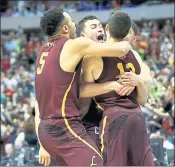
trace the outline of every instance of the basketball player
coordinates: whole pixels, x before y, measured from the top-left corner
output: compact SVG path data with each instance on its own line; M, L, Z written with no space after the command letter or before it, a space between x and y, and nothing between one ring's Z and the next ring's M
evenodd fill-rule
M101 23L100 22L96 16L88 15L90 16L87 16L81 20L79 22L77 26L78 32L78 36L87 37L95 41L96 42L104 42L104 30ZM92 99L90 106L89 111L88 110L86 106L86 108L85 114L88 111L88 112L85 116L83 119L83 123L87 131L87 132L96 143L98 147L99 142L98 127L102 117L102 112L101 112L96 109L96 105ZM131 33L128 34L125 39L129 41L131 43L134 41L136 41L138 37L137 34L137 26L132 20ZM148 83L150 83L151 77L146 77L145 81L146 85ZM83 108L86 104L88 106L89 105L87 101L87 104L83 103ZM105 88L104 86L103 88L101 84L101 89ZM145 79L145 74L142 74L144 77ZM94 63L92 64L95 64L95 60ZM95 90L98 91L98 90L99 89ZM130 83L132 82L131 80Z
M40 24L43 32L51 38L42 46L38 54L36 64L36 76L35 80L36 98L39 111L36 118L36 128L40 144L51 156L56 158L56 163L62 166L64 165L83 166L88 166L103 165L102 157L97 147L90 137L88 136L80 118L82 113L78 109L79 85L79 79L81 68L81 63L82 59L85 55L98 56L122 57L128 53L130 46L128 42L123 42L111 44L99 44L87 38L79 38L75 39L75 25L72 21L70 16L61 9L54 8L47 11L41 19ZM115 80L110 86L110 90L115 90L118 84Z
M117 93L113 91L106 93L102 95L95 90L95 86L92 84L87 85L85 88L81 88L81 97L90 97L94 92L96 102L100 108L100 109L104 110L103 115L103 119L100 124L101 153L103 154L107 166L112 166L143 165L154 166L153 155L148 140L147 135L146 128L144 124L144 120L140 109L139 104L144 104L148 96L148 89L144 82L143 78L136 74L144 73L146 78L148 75L148 68L144 66L138 54L133 49L123 58L97 58L99 57L94 58L86 57L84 60L84 81L90 83L102 83L115 80L117 75L121 76L120 77L119 82L125 86ZM107 39L107 43L111 43L122 40L128 34L127 38L131 36L132 30L128 27L127 23L130 18L128 15L120 11L116 11L110 18L106 27ZM129 96L128 83L136 87ZM131 78L127 76L132 76L132 78L135 78L134 84L129 82L129 78ZM90 89L90 93L86 91ZM123 96L125 94L128 96Z

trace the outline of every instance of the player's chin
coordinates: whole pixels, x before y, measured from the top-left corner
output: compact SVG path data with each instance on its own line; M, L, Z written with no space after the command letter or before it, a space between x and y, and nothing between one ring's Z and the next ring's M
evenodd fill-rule
M102 40L98 40L98 43L104 43L106 41Z

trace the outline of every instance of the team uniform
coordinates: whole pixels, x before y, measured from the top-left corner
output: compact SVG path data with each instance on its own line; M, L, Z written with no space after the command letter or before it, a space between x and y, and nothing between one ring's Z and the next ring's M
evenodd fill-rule
M103 165L102 157L96 145L86 132L81 120L81 113L79 110L78 105L80 70L81 72L81 61L77 66L75 72L65 72L60 66L60 55L63 47L65 43L68 39L64 37L60 37L48 40L42 47L38 55L36 65L36 76L35 80L36 98L38 102L40 114L40 122L38 130L39 139L42 145L49 153L52 157L56 158L56 164L60 166L86 166Z
M101 152L104 156L104 160L107 166L148 166L154 166L153 156L147 135L147 133L143 115L142 116L141 110L136 98L137 94L136 88L129 96L120 96L114 91L101 95L95 97L97 103L103 111L103 118L100 124L100 132ZM97 83L102 83L116 80L116 76L125 72L132 71L139 75L141 70L139 64L132 51L128 51L130 52L122 59L118 58L111 58L103 57L103 70L98 80L94 81Z
M92 139L96 144L99 149L100 149L100 145L99 132L99 124L102 118L102 111L98 110L96 104L94 100L91 100L90 106L88 112L84 117L82 120L83 122L83 124L87 132L87 133Z

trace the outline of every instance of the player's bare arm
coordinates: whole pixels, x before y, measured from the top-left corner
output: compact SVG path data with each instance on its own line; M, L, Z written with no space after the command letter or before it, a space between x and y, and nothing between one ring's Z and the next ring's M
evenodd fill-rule
M103 63L101 58L99 57L94 57L86 56L85 58L84 56L83 64L82 69L83 67L83 79L84 83L81 85L80 90L80 98L87 98L92 97L113 91L119 92L123 87L123 86L116 81L114 81L103 83L94 83L94 82L100 75L102 71L103 67Z
M39 113L39 109L37 101L35 101L35 128L38 140L40 146L39 155L39 163L44 164L44 166L49 166L51 161L50 155L49 154L43 147L40 142L38 135L38 127L40 122Z
M105 56L106 57L122 57L127 54L129 50L131 47L129 43L130 42L125 41L113 43L114 44L97 43L88 38L82 37L80 37L72 40L68 40L65 44L61 54L60 60L62 69L68 72L73 72L75 69L78 63L83 57L87 55L92 56L101 57Z

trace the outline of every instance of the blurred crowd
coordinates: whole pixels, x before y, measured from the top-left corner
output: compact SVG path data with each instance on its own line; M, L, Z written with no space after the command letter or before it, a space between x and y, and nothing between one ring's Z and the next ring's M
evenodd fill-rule
M125 7L134 7L133 2L138 2L140 1L128 0L104 0L84 1L69 1L63 0L53 1L55 0L47 1L49 0L41 1L36 1L32 0L28 1L15 1L9 0L7 5L2 11L4 12L0 15L6 17L11 16L15 17L22 16L41 16L43 13L45 11L51 7L54 6L59 6L65 10L67 12L85 11L89 11L106 10L113 8L120 8L120 6ZM168 3L172 2L172 0L168 0L164 1L163 0L157 1L151 0L150 2L149 0L149 5L159 4L164 3ZM146 2L146 0L145 0L141 2ZM136 3L139 4L141 3Z
M34 154L28 156L29 159L34 159L38 152L36 151L37 141L34 125L34 104L35 94L34 90L35 68L35 62L37 53L40 47L47 39L42 33L25 33L21 27L17 27L19 28L6 34L4 33L1 34L1 142L1 152L2 158L1 165L13 165L13 163L9 164L9 158L14 156L14 150L20 150L22 149L24 154L21 155L21 151L17 151L15 153L18 157L15 162L23 165L25 164L24 160L20 162L20 157L32 152ZM150 89L150 95L147 103L142 108L145 118L148 132L150 139L161 137L163 138L163 145L164 149L170 150L174 149L174 121L175 117L174 110L174 94L175 96L174 84L174 20L165 20L160 23L157 21L146 21L138 22L139 32L139 40L133 45L134 49L138 52L142 59L147 63L151 70L151 74L153 78L153 83ZM23 1L9 1L13 4L15 2L18 6L18 11L16 11L16 16L20 16L20 12L26 13L22 10L26 9L30 6L31 10L33 10L31 4ZM37 15L39 15L49 7L39 1L35 1L37 10ZM14 5L14 7L10 8L11 15L16 10ZM26 16L32 11L29 12Z

